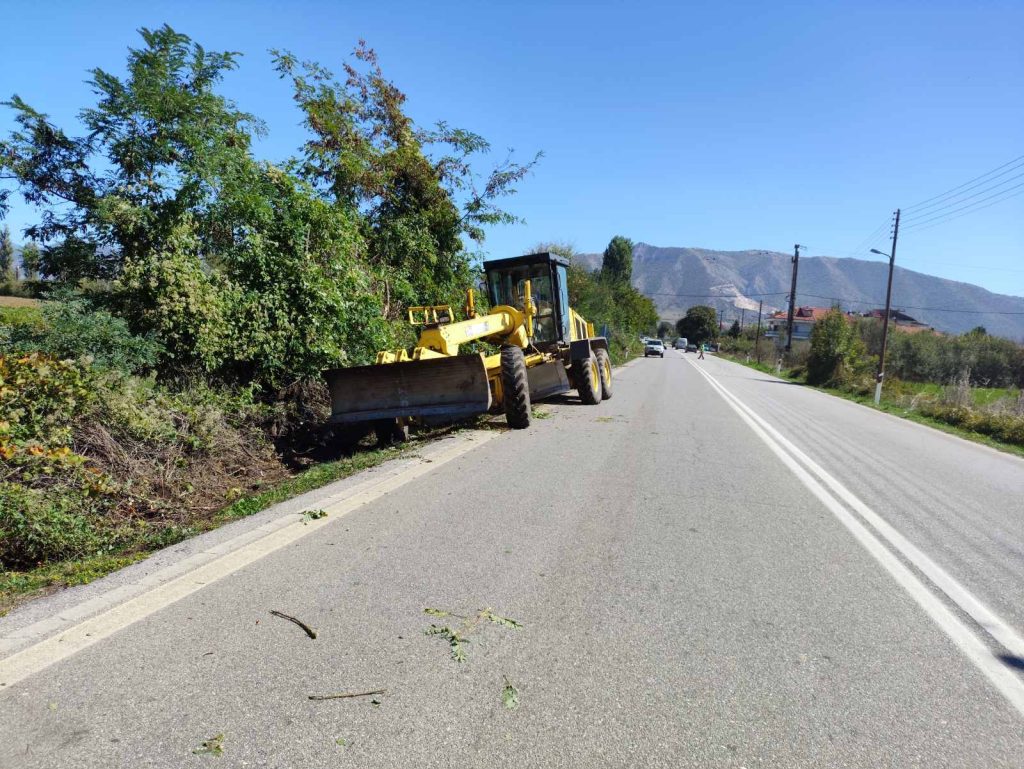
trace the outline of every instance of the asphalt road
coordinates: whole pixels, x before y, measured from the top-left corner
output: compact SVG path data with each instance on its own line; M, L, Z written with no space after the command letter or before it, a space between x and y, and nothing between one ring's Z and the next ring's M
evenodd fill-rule
M0 622L0 767L11 767L692 767L1024 767L1024 660L1014 655L1024 622L1024 462L723 361L670 352L664 359L640 360L618 373L614 399L592 408L564 398L527 431L455 437L411 459L183 545L96 584L35 602ZM466 629L465 662L455 662L444 636L424 634L431 623ZM304 505L325 507L329 517L304 523L293 512ZM222 733L222 756L194 753L203 741ZM315 701L308 696L379 690L383 695ZM298 617L318 633L315 641L270 609ZM483 608L522 624L518 630L478 617ZM502 702L507 682L517 689L516 709ZM465 615L471 620L425 614L427 607Z

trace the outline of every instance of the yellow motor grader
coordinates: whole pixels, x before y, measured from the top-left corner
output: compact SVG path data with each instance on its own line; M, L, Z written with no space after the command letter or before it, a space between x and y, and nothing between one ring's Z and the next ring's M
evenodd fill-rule
M575 389L584 404L595 405L612 396L612 369L606 338L594 335L594 328L568 305L567 260L557 255L541 253L484 262L490 309L484 313L476 311L473 289L468 289L464 320L456 320L449 305L408 308L410 324L421 327L418 343L414 348L380 351L374 365L335 369L324 373L332 398L332 423L372 423L383 442L406 439L410 420L433 422L449 421L491 411L504 411L509 427L522 430L531 424L531 402ZM460 347L478 340L501 347L499 354L460 353Z

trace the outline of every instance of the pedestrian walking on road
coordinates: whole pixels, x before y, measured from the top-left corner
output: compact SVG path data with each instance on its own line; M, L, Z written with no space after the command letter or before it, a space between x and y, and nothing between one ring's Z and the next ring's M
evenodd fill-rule
M701 344L698 349L699 351L698 359L702 360L704 359L704 355L705 345Z

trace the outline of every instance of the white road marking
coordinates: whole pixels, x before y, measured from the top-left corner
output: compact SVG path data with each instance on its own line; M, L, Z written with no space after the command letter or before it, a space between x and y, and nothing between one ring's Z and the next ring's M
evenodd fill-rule
M1020 657L1024 642L1013 629L841 484L700 367L691 363L732 408L810 491L822 502L961 650L965 655L1020 714L1024 717L1024 681L992 653L988 646L963 622L857 518L840 501L845 501L885 538L897 551L929 577L955 604L976 621L1014 656ZM812 471L839 497L834 496L812 476Z
M122 629L302 538L332 524L343 516L469 452L495 437L497 433L473 432L459 437L455 446L396 474L354 489L341 500L316 505L328 513L326 518L306 520L302 512L286 516L290 521L253 542L249 533L219 545L224 554L192 570L32 645L0 661L0 695L16 683L112 635Z

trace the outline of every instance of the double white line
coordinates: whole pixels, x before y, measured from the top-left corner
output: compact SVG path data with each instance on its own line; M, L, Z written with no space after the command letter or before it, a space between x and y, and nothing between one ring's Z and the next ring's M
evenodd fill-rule
M701 368L691 363L728 404L802 483L826 506L857 540L934 621L1019 713L1024 717L1024 680L994 654L987 643L949 608L917 574L894 554L899 554L1010 655L1024 661L1024 638L947 572L908 540L835 478Z

